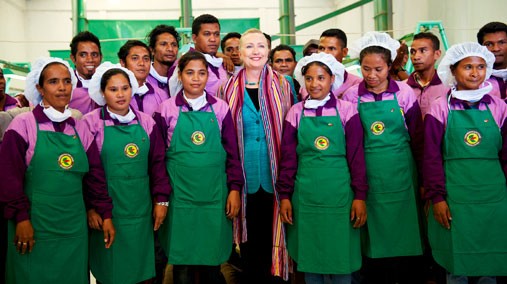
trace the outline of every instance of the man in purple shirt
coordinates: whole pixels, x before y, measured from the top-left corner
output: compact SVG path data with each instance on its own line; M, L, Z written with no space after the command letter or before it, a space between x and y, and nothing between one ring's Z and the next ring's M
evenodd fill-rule
M3 70L0 67L0 111L4 111L17 107L18 101L7 94L5 93L6 87L6 80L4 76Z
M99 39L93 34L90 32L86 31L78 34L73 38L70 45L71 51L70 57L75 66L74 72L78 80L77 86L73 91L71 100L69 107L79 110L83 115L98 107L90 98L88 94L88 83L95 71L102 61L101 47Z
M488 81L493 85L493 89L490 94L499 97L505 100L507 96L507 82L506 84L507 76L507 24L500 22L490 22L482 27L477 34L478 43L487 47L495 56L495 62L493 66L494 70L492 75Z
M413 89L419 103L423 117L429 109L430 105L436 98L446 95L449 89L449 87L443 85L437 74L435 67L434 68L436 61L441 57L440 44L439 39L433 34L428 32L424 32L415 35L410 50L410 58L414 66L414 70L407 80L407 84Z

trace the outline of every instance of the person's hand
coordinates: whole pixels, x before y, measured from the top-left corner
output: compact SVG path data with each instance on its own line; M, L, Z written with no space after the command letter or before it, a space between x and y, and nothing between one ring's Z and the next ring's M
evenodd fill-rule
M452 217L448 206L445 200L437 203L433 204L433 212L435 220L442 225L445 229L450 229L450 221L452 221Z
M291 201L288 199L282 199L280 205L280 213L282 221L282 222L287 223L292 225L293 224L292 217L292 208Z
M350 221L355 221L353 225L353 228L359 228L363 226L366 222L367 218L366 204L364 200L353 200L351 208L350 217Z
M90 228L97 230L101 230L102 228L103 221L101 216L94 210L96 209L89 209L87 212L88 224Z
M24 255L26 252L31 252L33 248L35 243L34 236L34 231L30 220L23 220L25 221L18 222L16 226L16 234L14 240L14 244L16 247L16 251Z
M232 73L234 72L234 68L235 68L234 64L231 58L228 56L222 53L217 52L215 57L222 58L223 62L223 64L222 64L227 71L227 72Z
M104 237L105 248L110 248L114 241L115 237L115 229L111 218L109 218L103 220L103 224L102 229L103 229Z
M167 212L168 207L163 205L159 205L155 204L153 211L154 223L154 231L157 231L163 223L164 219L166 218Z
M241 204L240 195L239 191L235 190L231 190L228 195L227 201L226 204L226 213L227 217L231 219L237 217L240 209Z

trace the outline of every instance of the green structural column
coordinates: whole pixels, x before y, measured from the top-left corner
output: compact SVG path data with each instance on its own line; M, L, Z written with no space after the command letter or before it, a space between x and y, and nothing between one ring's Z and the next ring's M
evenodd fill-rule
M375 30L380 31L388 31L392 30L392 0L374 0L374 12Z
M191 27L192 21L193 23L192 10L192 0L181 0L180 3L181 14L180 21L180 27L182 28L187 27Z
M279 20L280 24L281 42L283 44L291 45L295 44L295 24L294 17L295 19L294 6L294 0L280 0L280 16Z
M75 35L80 32L83 31L88 30L88 28L86 16L86 7L85 0L73 0L72 2L73 16L73 34Z

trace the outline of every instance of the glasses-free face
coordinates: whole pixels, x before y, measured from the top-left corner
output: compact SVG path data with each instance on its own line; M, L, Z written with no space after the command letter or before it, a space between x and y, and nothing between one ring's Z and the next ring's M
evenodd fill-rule
M224 47L224 51L223 51L226 56L230 57L233 62L234 66L241 66L242 62L240 56L239 47L240 43L240 39L238 38L229 38L229 39L225 41Z
M274 70L284 75L293 76L294 70L296 66L296 62L292 54L289 50L278 50L280 51L276 51L273 55L273 60L272 64Z
M173 35L169 33L163 33L158 35L156 41L155 46L152 50L153 56L153 60L164 65L172 65L176 60L179 49L178 47L178 43Z
M388 82L389 67L385 59L381 54L371 53L364 56L361 62L361 71L366 84L367 88L375 90L376 89L380 89L387 88Z
M440 50L434 50L432 40L423 38L424 39L420 39L414 40L411 46L410 53L410 58L414 67L414 70L420 72L433 69L436 61L438 60L441 54Z
M37 85L36 88L42 96L42 101L45 106L50 106L63 113L70 101L72 89L72 82L70 73L68 68L62 64L56 63L47 66L42 72L41 77L43 78L42 85Z
M84 42L79 42L77 46L77 51L75 56L73 55L70 56L73 63L77 72L82 78L86 79L90 79L95 72L96 68L101 64L102 58L99 47L95 43L90 41Z
M484 35L483 40L483 45L487 47L489 51L491 51L495 56L495 68L500 69L507 68L507 32L496 32L494 33L489 33Z
M483 58L475 56L463 58L451 71L455 78L457 83L456 88L459 90L471 90L478 89L484 81L485 79L487 67L485 60Z
M312 64L314 65L309 66L304 75L305 86L308 93L311 98L317 100L321 100L325 98L331 91L331 87L336 77L330 75L325 68L316 64Z
M269 50L267 40L263 33L249 33L244 35L243 35L241 39L240 54L243 61L243 65L247 68L257 68L255 69L263 68L266 63L267 63Z
M333 55L339 62L342 62L343 58L347 55L348 51L348 49L344 47L342 47L342 43L341 42L338 38L334 37L321 37L319 41L318 52L322 52Z
M186 65L183 70L180 70L178 75L183 87L183 90L186 96L190 98L196 98L202 95L204 91L208 78L208 71L205 64L200 60L190 60Z
M122 115L122 116L127 114L129 110L129 105L131 100L132 94L132 90L129 79L123 74L116 74L110 77L103 92L104 98L108 107L110 111L116 114Z
M212 55L216 54L220 45L220 27L218 23L211 24L201 24L199 32L197 35L193 34L192 39L195 45L195 49L200 52Z
M125 61L120 60L121 65L126 68L132 71L140 85L141 86L145 81L149 73L151 62L149 51L143 46L133 46L129 51L126 57Z

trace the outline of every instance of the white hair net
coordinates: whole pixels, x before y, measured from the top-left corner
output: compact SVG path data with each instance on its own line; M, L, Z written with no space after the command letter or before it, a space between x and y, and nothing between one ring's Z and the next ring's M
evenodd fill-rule
M461 60L465 58L475 56L480 57L484 59L487 65L485 81L491 76L493 69L493 65L495 61L495 57L486 47L479 44L475 42L464 42L466 43L457 44L452 46L447 50L445 55L441 61L438 67L437 72L439 77L444 85L451 87L455 85L456 83L455 77L452 74L450 67Z
M306 56L300 59L297 64L294 73L294 77L303 87L305 83L304 76L302 73L302 69L307 65L313 62L320 62L326 65L330 69L332 73L335 77L335 81L331 87L331 90L335 90L339 88L343 84L345 67L341 63L337 61L335 57L329 54L323 53L316 53Z
M101 88L101 81L103 76L108 70L113 69L120 69L128 75L132 91L131 95L133 96L137 91L139 87L137 80L133 72L124 67L119 64L113 64L110 62L105 62L100 65L97 68L89 83L89 87L88 90L90 98L94 101L99 105L102 106L106 104Z
M361 51L366 48L372 46L377 46L382 47L390 51L391 55L391 61L394 61L397 55L397 50L400 46L400 43L396 40L392 38L386 33L371 31L373 32L367 32L364 36L357 40L353 43L349 50L349 56L352 58L359 58Z
M26 78L26 85L24 94L27 99L35 106L39 104L42 99L42 96L36 87L39 83L39 80L42 72L46 66L52 63L60 63L64 65L69 71L71 79L72 85L72 89L74 89L77 83L77 79L75 75L73 70L67 62L59 58L47 57L43 57L36 60L32 65L31 70L28 74Z

